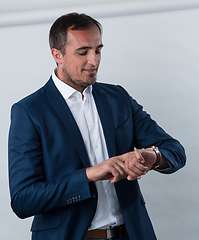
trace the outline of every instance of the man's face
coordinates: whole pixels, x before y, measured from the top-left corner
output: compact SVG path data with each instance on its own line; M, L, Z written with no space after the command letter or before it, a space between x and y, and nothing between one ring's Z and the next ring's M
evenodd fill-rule
M60 64L58 64L58 68L57 75L61 80L72 87L81 92L88 86L95 83L97 73L101 58L102 41L101 34L97 26L93 25L93 26L87 29L81 30L69 30L67 34L67 41L65 49L65 56L62 55L62 60Z

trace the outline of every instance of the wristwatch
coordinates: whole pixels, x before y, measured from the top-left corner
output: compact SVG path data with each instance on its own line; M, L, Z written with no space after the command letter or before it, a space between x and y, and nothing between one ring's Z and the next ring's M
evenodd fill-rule
M159 166L161 155L160 151L159 151L158 147L154 146L149 147L155 152L156 156L156 161L154 165L152 166L151 170L158 168Z

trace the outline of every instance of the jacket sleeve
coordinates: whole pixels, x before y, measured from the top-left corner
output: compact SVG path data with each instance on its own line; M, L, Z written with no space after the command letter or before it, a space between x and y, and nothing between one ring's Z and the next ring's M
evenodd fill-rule
M28 113L18 102L17 104L13 105L11 112L11 124L9 134L8 150L9 166L9 180L11 199L11 205L14 211L20 218L24 218L35 215L48 213L52 211L58 210L65 206L78 202L91 197L90 186L88 182L84 168L71 172L60 178L56 178L51 181L46 181L45 174L45 170L43 165L42 144L41 138L35 125Z
M157 146L162 154L169 162L171 168L165 170L161 170L161 173L165 173L167 174L172 173L178 170L184 166L186 162L186 158L185 151L183 147L178 140L175 139L168 134L151 118L149 114L143 111L143 107L136 102L122 87L120 87L124 92L130 104L132 113L134 128L134 137L135 141L134 141L136 149L147 148L153 146Z

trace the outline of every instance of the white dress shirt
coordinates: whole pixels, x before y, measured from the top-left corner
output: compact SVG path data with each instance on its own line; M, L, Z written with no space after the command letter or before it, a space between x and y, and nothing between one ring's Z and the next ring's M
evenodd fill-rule
M92 86L88 86L83 92L83 95L79 92L57 78L53 70L52 78L57 88L60 92L64 98L71 111L74 118L78 126L82 136L89 158L91 166L95 165L109 158L107 148L103 131L98 113L92 93ZM97 209L89 230L98 228L105 229L123 224L124 223L115 189L114 184L111 184L109 180L101 180L96 182L96 185L98 193L98 198Z

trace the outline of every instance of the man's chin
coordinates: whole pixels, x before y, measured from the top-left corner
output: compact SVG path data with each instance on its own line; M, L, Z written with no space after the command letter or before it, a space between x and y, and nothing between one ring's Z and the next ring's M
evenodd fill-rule
M96 77L94 78L90 79L92 78L90 78L85 81L80 83L79 86L80 86L84 89L91 85L93 85L96 81Z
M90 82L90 86L91 85L95 83L97 79L96 74L90 74L89 77L88 82Z
M89 77L90 80L92 81L96 81L96 74L90 74Z

